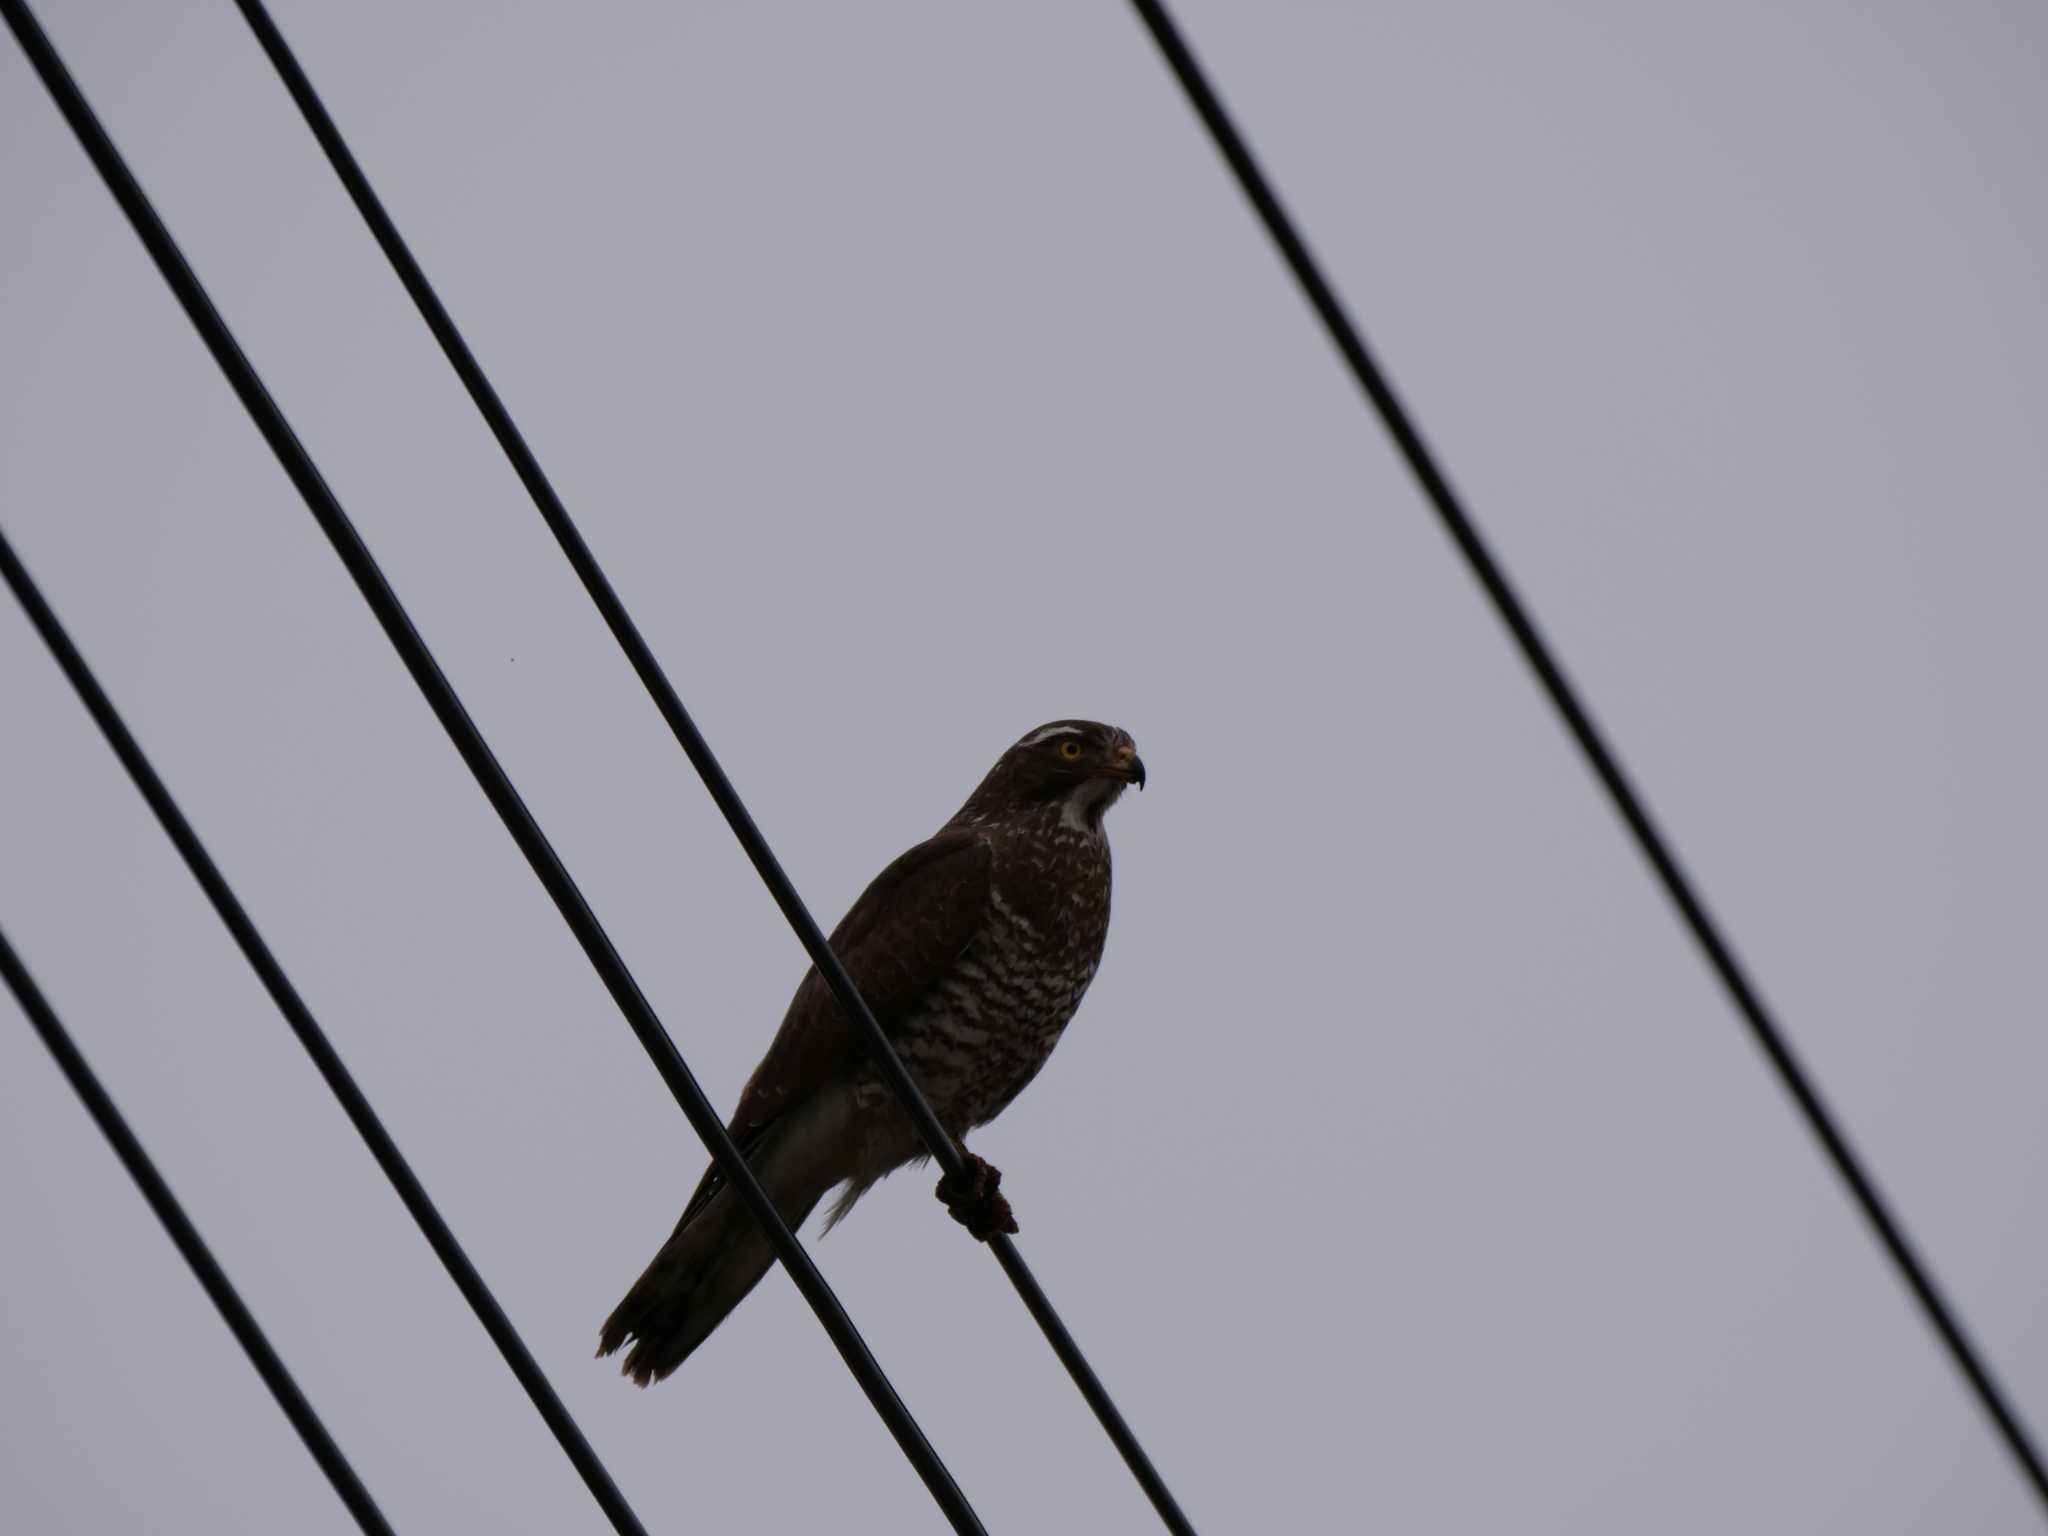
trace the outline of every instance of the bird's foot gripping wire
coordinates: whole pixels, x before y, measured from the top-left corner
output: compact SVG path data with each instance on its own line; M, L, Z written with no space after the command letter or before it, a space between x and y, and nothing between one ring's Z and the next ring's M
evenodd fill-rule
M1009 1204L999 1192L1000 1171L976 1155L962 1149L966 1166L961 1179L949 1174L939 1180L936 1192L951 1214L978 1240L986 1242L996 1231L1014 1235L1019 1229Z

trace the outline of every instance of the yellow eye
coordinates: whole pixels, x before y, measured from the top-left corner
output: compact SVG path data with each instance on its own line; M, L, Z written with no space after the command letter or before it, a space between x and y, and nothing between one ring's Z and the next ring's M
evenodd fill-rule
M1083 754L1083 748L1079 741L1072 738L1067 738L1060 743L1058 749L1059 755L1064 759L1070 761L1078 760Z

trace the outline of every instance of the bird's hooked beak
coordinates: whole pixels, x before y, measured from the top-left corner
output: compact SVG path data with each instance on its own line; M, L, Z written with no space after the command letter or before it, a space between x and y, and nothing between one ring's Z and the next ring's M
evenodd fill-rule
M1134 743L1127 737L1121 741L1112 754L1108 775L1125 783L1132 784L1142 791L1146 781L1146 771L1143 763L1136 753Z

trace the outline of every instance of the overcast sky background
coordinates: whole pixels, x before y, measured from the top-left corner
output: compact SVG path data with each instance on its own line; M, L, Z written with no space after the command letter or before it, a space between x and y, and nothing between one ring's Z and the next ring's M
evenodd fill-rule
M2021 1531L2031 1504L1985 1424L1673 919L1123 5L279 4L276 15L818 916L829 923L888 858L929 834L996 755L1048 718L1098 715L1134 732L1153 776L1113 821L1116 920L1102 973L1048 1071L977 1146L1005 1171L1027 1254L1202 1530ZM2036 5L1220 4L1179 10L1363 325L2022 1408L2048 1428L2048 17ZM937 1530L939 1519L787 1280L778 1273L670 1383L641 1394L590 1357L598 1323L666 1233L704 1158L659 1081L11 41L0 46L0 518L316 1012L650 1528ZM758 1058L802 969L797 949L225 0L38 7L106 123L410 608L709 1092L722 1108ZM601 1520L12 603L0 602L0 919L400 1530L600 1531ZM11 1002L0 1002L0 1503L11 1531L344 1531L346 1517ZM987 1255L899 1175L816 1253L883 1363L993 1530L1146 1530L1152 1516Z

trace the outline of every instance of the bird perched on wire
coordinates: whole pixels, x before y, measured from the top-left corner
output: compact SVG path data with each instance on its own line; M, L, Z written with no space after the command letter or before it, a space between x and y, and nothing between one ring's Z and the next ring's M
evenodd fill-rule
M1128 785L1146 781L1130 734L1099 722L1067 719L1032 730L1005 752L952 820L877 875L831 935L831 946L954 1142L1000 1113L1042 1068L1098 968L1109 921L1112 864L1102 818ZM929 1150L815 966L803 977L776 1038L744 1089L728 1130L792 1229L835 1187L844 1185L826 1221L829 1231L878 1180ZM758 1222L714 1164L703 1176L673 1233L601 1329L600 1356L630 1344L623 1371L642 1386L670 1374L740 1302L769 1268L773 1252ZM940 1180L938 1196L977 1239L1017 1230L996 1169L967 1152L968 1178Z

